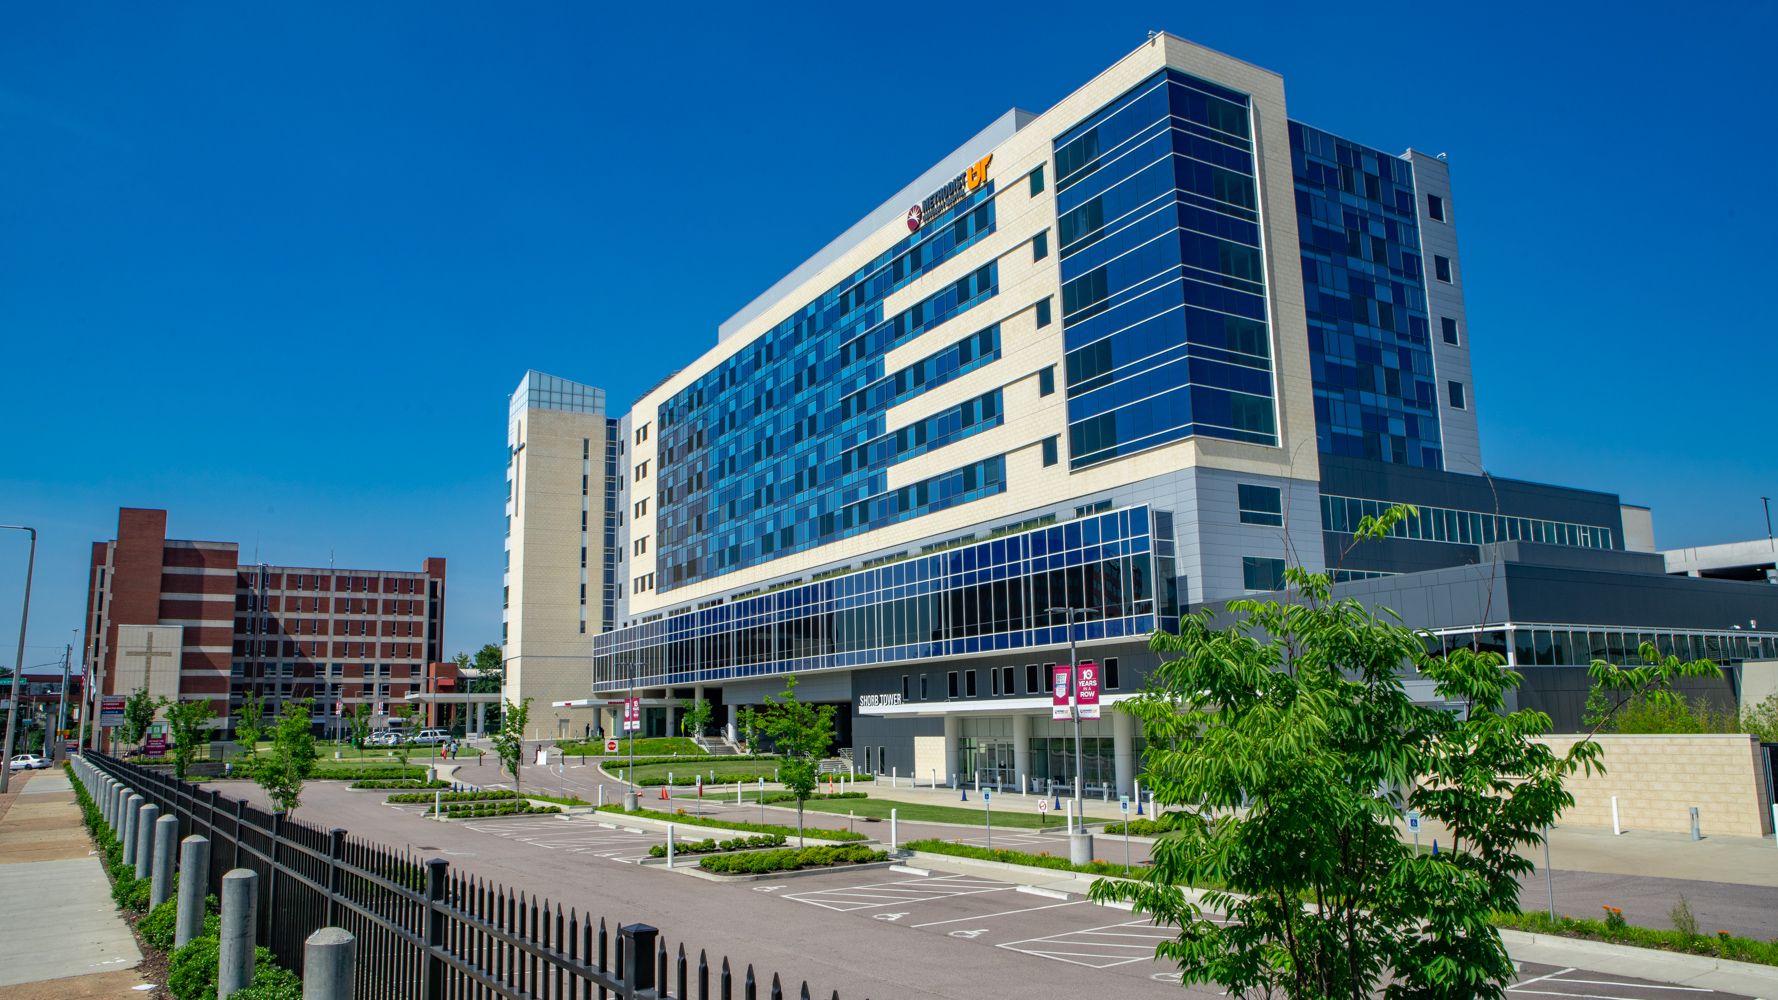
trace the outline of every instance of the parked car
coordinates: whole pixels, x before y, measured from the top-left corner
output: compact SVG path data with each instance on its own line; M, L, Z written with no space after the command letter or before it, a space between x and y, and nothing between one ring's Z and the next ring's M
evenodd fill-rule
M32 754L19 754L12 757L10 761L10 770L41 769L46 769L51 766L51 762L48 758Z
M451 738L449 731L442 729L433 728L416 731L407 741L412 744L435 746L447 743Z
M397 730L384 730L372 734L367 739L367 744L371 746L395 746L403 742L403 734Z

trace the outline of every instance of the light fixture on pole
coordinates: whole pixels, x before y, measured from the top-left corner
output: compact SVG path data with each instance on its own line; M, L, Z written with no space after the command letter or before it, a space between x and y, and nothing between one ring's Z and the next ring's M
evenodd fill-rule
M1051 608L1045 613L1052 616L1058 612L1068 616L1067 628L1070 651L1069 691L1069 713L1073 721L1076 773L1074 782L1075 814L1079 832L1070 833L1070 860L1079 865L1093 861L1092 836L1084 832L1084 760L1079 699L1079 666L1074 629L1076 620L1084 622L1087 616L1099 612L1071 607Z
M18 706L23 694L23 664L37 533L33 527L6 525L0 525L3 529L27 531L30 535L30 545L17 650L9 688L10 695L4 744L4 754L0 758L0 794L9 791L11 764L17 727Z

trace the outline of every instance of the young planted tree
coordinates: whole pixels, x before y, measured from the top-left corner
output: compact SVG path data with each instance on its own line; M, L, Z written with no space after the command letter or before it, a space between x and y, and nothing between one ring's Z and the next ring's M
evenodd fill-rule
M124 708L124 723L119 734L125 743L137 744L138 750L146 739L156 714L165 702L164 698L158 701L150 697L146 689L137 689L127 697Z
M414 733L410 724L416 713L415 706L404 702L394 707L389 714L392 722L401 723L396 727L397 739L393 747L393 752L401 766L401 776L404 781L412 747L408 741Z
M1351 601L1331 601L1328 578L1291 568L1289 602L1232 601L1230 627L1213 629L1210 613L1181 619L1180 635L1152 635L1150 647L1168 657L1141 696L1118 707L1142 718L1149 747L1143 780L1180 834L1155 844L1153 876L1145 881L1100 880L1089 893L1096 901L1127 900L1156 921L1181 928L1156 954L1176 962L1186 983L1215 982L1231 995L1301 998L1502 998L1515 970L1488 915L1518 910L1519 877L1534 868L1518 849L1535 845L1571 799L1562 779L1580 770L1601 769L1597 742L1581 739L1563 756L1532 740L1551 725L1542 712L1503 710L1506 696L1521 680L1496 654L1461 648L1447 656L1428 654L1427 637ZM1675 677L1717 674L1714 664L1661 660L1645 645L1648 667L1620 668L1596 661L1590 671L1620 706L1634 696L1664 701ZM1443 823L1452 835L1451 850L1428 857L1403 844L1397 824L1409 808ZM1439 700L1464 706L1460 712L1414 703L1403 688L1404 668L1433 681ZM1366 526L1378 538L1403 511L1399 508ZM1183 892L1188 885L1206 888L1202 909Z
M503 712L502 728L491 738L491 743L502 766L513 778L515 794L520 786L520 772L524 750L523 739L523 729L527 723L531 698L526 698L519 704L508 703Z
M685 700L681 702L683 712L681 718L682 731L685 736L696 737L703 735L713 716L713 708L707 700L702 698L694 700Z
M183 780L200 744L208 742L211 730L210 721L215 715L209 700L181 701L167 708L166 717L173 735L174 764L176 777Z
M737 726L741 744L750 753L757 752L757 736L759 728L759 715L752 707L742 707L737 713Z
M786 678L786 689L779 699L767 698L768 706L760 717L760 727L773 741L781 757L780 780L796 800L799 845L803 840L804 803L817 787L818 763L834 741L833 719L834 707L830 705L813 705L798 701L795 695L797 679L792 675Z
M318 756L312 735L308 699L285 701L281 714L271 729L271 746L254 769L254 779L267 793L277 811L289 813L298 808L304 783L314 770Z
M368 703L358 703L346 718L353 745L359 749L361 760L364 755L366 743L370 735L373 716L373 706Z
M235 740L245 751L248 759L245 766L249 768L253 766L258 754L258 744L265 739L266 731L264 698L256 691L251 691L244 697L235 728Z

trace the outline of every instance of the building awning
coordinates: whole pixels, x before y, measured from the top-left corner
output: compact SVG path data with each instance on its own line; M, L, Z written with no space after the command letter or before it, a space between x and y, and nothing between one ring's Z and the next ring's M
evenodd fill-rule
M411 702L458 704L467 702L474 703L499 703L503 696L497 692L485 693L415 693L404 696L404 700Z

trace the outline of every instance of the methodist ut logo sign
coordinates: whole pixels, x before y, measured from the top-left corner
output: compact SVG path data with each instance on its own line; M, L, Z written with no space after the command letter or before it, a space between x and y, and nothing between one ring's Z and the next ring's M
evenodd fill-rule
M909 208L906 222L910 232L917 232L928 217L941 213L957 201L982 187L987 182L987 171L992 158L990 153L921 202Z

